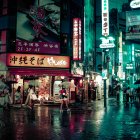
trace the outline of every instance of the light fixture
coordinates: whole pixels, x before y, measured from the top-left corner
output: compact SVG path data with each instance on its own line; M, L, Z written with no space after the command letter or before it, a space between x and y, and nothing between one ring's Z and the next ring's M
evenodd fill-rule
M66 76L61 76L62 81L65 77Z

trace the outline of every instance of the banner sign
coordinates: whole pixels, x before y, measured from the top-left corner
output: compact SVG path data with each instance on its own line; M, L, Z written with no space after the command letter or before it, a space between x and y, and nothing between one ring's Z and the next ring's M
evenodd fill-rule
M40 67L57 68L70 68L70 57L68 56L60 56L48 55L44 55L28 54L22 54L10 53L8 54L7 55L7 66L16 66L33 67Z
M35 42L21 41L17 40L19 41L16 41L16 52L20 52L33 53L53 54L60 54L60 43L56 43L42 42Z

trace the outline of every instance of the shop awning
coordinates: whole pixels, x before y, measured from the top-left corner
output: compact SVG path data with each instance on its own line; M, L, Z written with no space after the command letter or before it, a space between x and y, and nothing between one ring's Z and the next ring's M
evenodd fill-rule
M71 74L69 70L70 69L48 69L44 68L44 69L39 68L41 69L37 68L8 68L9 73L14 75L29 76L27 75L33 76L31 75L36 76L48 75L53 76L71 76Z

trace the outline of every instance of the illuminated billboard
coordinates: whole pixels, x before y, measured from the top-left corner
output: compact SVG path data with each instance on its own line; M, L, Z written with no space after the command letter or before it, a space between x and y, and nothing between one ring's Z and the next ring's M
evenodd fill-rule
M38 42L49 42L57 44L59 46L60 40L60 1L50 0L34 0L30 1L30 0L28 2L24 0L18 0L17 9L17 41L26 41L27 43ZM45 43L40 43L38 47L39 48L44 47L43 44ZM51 53L47 49L42 53ZM58 47L56 52L58 52L58 48L60 51L60 48ZM37 53L41 53L43 52L39 52Z
M140 11L140 10L135 10L133 11L127 11L126 14L126 39L129 40L136 39L140 39L140 13L139 15Z
M39 67L56 68L70 68L70 57L66 56L59 56L49 55L45 55L29 54L23 54L9 53L6 58L7 60L7 66L12 66L29 67Z

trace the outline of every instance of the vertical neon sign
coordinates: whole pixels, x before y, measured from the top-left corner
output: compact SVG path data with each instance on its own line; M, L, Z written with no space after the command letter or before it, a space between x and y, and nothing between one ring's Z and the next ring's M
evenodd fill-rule
M79 19L79 60L81 60L81 19Z
M73 21L73 60L81 60L81 19L79 18L74 18Z
M108 0L102 0L102 35L104 36L108 36L109 34L109 11Z

